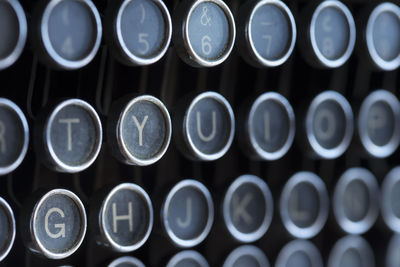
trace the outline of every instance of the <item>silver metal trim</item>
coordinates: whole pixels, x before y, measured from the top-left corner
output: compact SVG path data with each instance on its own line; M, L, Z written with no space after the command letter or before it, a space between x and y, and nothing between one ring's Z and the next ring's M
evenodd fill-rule
M115 22L115 29L117 36L117 41L121 47L123 53L128 60L133 64L142 66L152 64L156 62L162 58L167 51L171 40L172 32L172 24L170 15L168 9L162 0L148 0L155 4L159 9L164 19L165 27L165 34L164 39L162 44L158 51L150 57L143 57L133 54L128 48L125 43L121 29L121 23L122 15L127 5L135 0L125 0L119 8Z
M275 160L282 158L288 151L292 145L294 140L295 134L295 115L292 107L289 102L285 97L278 93L274 92L268 92L261 95L256 99L252 105L247 117L246 123L247 131L249 139L249 143L252 149L259 158L270 161ZM258 144L251 128L252 119L259 105L269 100L273 101L281 106L286 112L287 117L289 121L289 131L287 139L283 146L279 149L273 152L269 152L262 149Z
M391 61L387 61L380 57L375 47L373 37L373 27L377 18L381 13L386 12L390 12L394 14L400 21L400 7L390 2L385 2L376 6L375 8L369 16L366 28L365 35L366 40L367 48L369 55L376 67L382 70L386 71L390 71L394 70L400 66L400 50L397 57Z
M248 40L249 51L252 55L257 61L257 63L263 66L268 67L276 67L281 65L285 63L291 55L294 49L295 44L297 36L297 32L295 20L292 13L285 3L279 0L262 0L257 2L251 11L248 21L246 23L244 32L246 35L245 40ZM256 12L256 11L264 5L274 5L281 10L288 20L291 28L291 36L287 51L279 58L275 60L270 60L265 58L258 53L253 41L251 31L252 33L252 27L251 23Z
M182 248L186 248L193 247L201 243L208 235L211 229L214 219L214 210L213 201L211 195L209 191L203 184L198 181L191 179L187 179L181 181L174 186L170 191L167 196L163 204L161 211L161 220L165 230L168 236L175 245ZM208 216L206 225L201 233L195 238L186 240L182 239L175 235L173 231L170 227L168 221L168 213L169 207L173 197L178 191L185 187L191 187L200 192L207 201L208 212Z
M18 21L19 25L19 33L18 40L13 51L7 56L4 58L0 58L0 70L2 70L10 66L16 62L20 56L23 51L26 42L28 29L27 24L25 13L19 1L15 0L3 0L0 2L4 2L8 4L13 10L14 11Z
M270 265L268 259L262 250L255 246L251 245L243 245L239 247L238 247L231 252L226 259L223 265L223 267L233 267L235 263L240 257L245 256L250 256L258 262L259 266L266 267L270 267Z
M119 116L117 124L116 134L117 142L120 152L126 160L125 163L132 164L130 165L147 166L153 164L162 158L169 146L171 138L172 130L172 125L170 116L168 111L164 104L160 100L153 96L149 95L142 95L132 99L124 106L122 111ZM133 105L141 101L146 101L151 103L158 107L158 108L163 115L165 124L166 131L165 135L165 139L160 149L152 158L146 159L141 159L131 154L124 141L122 133L123 131L122 127L123 121L127 113Z
M286 267L287 260L291 257L290 256L297 252L302 252L307 255L311 263L311 267L319 267L323 266L323 261L320 253L315 245L311 242L307 240L293 240L284 246L279 253L275 263L275 267Z
M70 60L66 59L59 55L53 47L50 40L48 28L48 25L51 13L58 4L63 1L70 1L68 0L48 0L50 1L45 8L42 16L40 22L40 37L43 46L50 59L58 66L65 69L70 70L81 68L85 66L91 62L95 56L99 48L101 43L102 33L102 27L100 15L96 7L91 0L74 0L80 2L84 4L92 14L92 18L93 22L97 25L96 32L96 37L91 50L85 57L79 60Z
M342 258L345 252L351 249L357 251L360 257L361 261L361 266L366 267L374 267L375 258L372 250L370 246L366 240L359 236L348 235L348 236L343 237L336 242L331 251L329 257L327 265L329 267L338 267L342 266L341 263Z
M192 250L184 250L186 251L182 251L174 255L169 261L166 266L167 267L174 267L181 261L185 259L189 258L196 262L200 267L209 267L209 265L207 261L201 254L196 251Z
M389 245L388 245L385 257L385 261L386 267L397 267L396 262L393 263L392 261L393 257L397 260L400 246L400 235L398 234L394 234L390 240Z
M311 46L316 58L322 66L329 68L337 68L345 64L350 57L354 49L356 40L356 28L354 19L349 9L341 2L337 0L327 0L320 3L313 13L311 21L309 28L309 32L310 36ZM341 12L346 18L349 28L349 41L346 49L343 55L336 59L332 60L325 57L321 52L318 47L317 42L315 36L315 26L318 15L322 12L323 9L328 7L335 8Z
M355 167L356 168L351 168L344 172L337 183L335 187L333 198L333 211L337 222L343 231L349 234L362 234L369 230L377 220L379 213L380 202L379 195L379 187L375 177L371 172L366 169ZM355 222L347 218L343 208L342 202L346 188L352 181L357 181L363 183L368 190L370 207L364 219L357 222Z
M15 170L22 162L25 157L26 154L28 149L29 139L29 128L28 123L24 114L20 108L13 102L5 98L0 98L0 107L2 106L10 110L16 114L19 118L23 129L23 139L24 137L23 145L20 152L18 157L17 158L13 163L9 165L4 167L0 167L0 176L5 175Z
M254 242L261 238L267 231L271 223L273 215L273 208L274 206L273 201L272 194L267 184L263 180L256 176L247 174L239 176L229 187L225 195L223 202L223 216L225 224L229 232L234 238L240 242L247 243ZM255 186L259 189L263 195L265 201L265 205L266 209L264 218L261 225L255 231L248 233L244 233L239 231L235 226L232 221L230 213L230 205L234 192L244 184L251 184Z
M228 101L220 94L212 91L208 91L200 94L195 97L191 102L185 113L183 124L183 135L187 145L192 155L198 159L205 161L211 161L216 160L224 156L229 149L232 143L234 137L235 125L235 120L233 111ZM202 152L197 148L193 142L189 132L189 115L192 111L195 105L200 101L206 98L210 98L215 100L221 104L225 109L229 117L231 127L229 137L224 146L216 153L211 154L207 154Z
M382 89L374 91L365 98L361 106L358 117L358 133L362 144L364 148L371 156L379 158L384 158L389 156L395 152L398 147L400 143L400 122L398 119L400 116L400 103L396 96L390 92ZM394 119L394 131L391 139L386 145L382 146L375 145L369 137L367 129L367 118L368 112L372 105L377 102L385 102L389 106L393 113Z
M344 96L339 93L335 91L324 91L316 96L312 101L306 115L305 125L307 138L308 142L312 149L315 154L319 157L323 159L334 159L339 157L346 151L349 146L351 142L354 131L354 118L351 106ZM345 132L342 140L339 145L333 148L326 148L320 145L314 133L313 128L313 123L314 115L319 105L326 101L331 101L336 103L342 110L345 117Z
M123 183L115 187L108 193L101 206L99 217L99 226L100 232L110 247L115 251L125 253L134 251L138 249L146 242L149 237L152 230L154 218L153 212L153 208L152 203L150 198L144 189L137 185L132 183ZM146 203L149 214L147 230L141 239L136 243L134 245L126 246L121 245L114 241L110 235L107 231L106 224L106 210L109 204L111 198L120 190L129 190L133 191L139 195L144 201Z
M2 198L0 196L0 205L4 212L7 216L10 227L11 232L9 237L4 246L0 252L0 262L7 256L11 249L13 245L15 240L16 230L16 224L14 215L12 210L8 203Z
M208 67L213 67L219 65L227 59L231 52L235 42L236 32L235 23L234 18L228 6L221 0L194 0L188 11L186 11L186 15L182 25L183 31L183 43L189 56L189 60L193 62L195 66ZM189 24L190 18L196 7L205 2L210 2L216 4L225 14L227 19L230 32L226 48L219 56L216 60L212 60L205 59L197 54L194 50L190 42L189 33Z
M122 256L124 257L120 257L114 260L109 264L108 263L108 267L117 267L121 264L122 264L126 263L131 264L137 267L145 267L145 265L138 259L134 257L128 256Z
M325 224L327 220L329 211L329 204L328 193L325 185L323 181L320 177L315 174L311 172L302 171L296 173L289 179L285 185L281 194L279 206L280 208L280 215L283 223L286 229L292 236L296 238L307 239L311 238L315 236L321 231ZM293 189L300 183L307 183L313 187L317 193L320 200L319 213L315 221L311 226L307 227L300 227L295 224L291 219L287 208L290 195Z
M45 148L49 158L57 171L69 173L74 173L82 171L86 169L93 164L97 157L100 151L103 137L101 121L97 113L93 107L85 101L78 99L68 99L60 103L52 110L51 114L46 121L44 128L44 137ZM77 106L83 108L89 114L92 119L94 125L97 132L96 139L93 149L90 155L87 160L83 163L75 166L69 165L63 162L59 158L56 154L53 148L51 141L51 126L53 122L59 111L68 106Z
M31 239L37 251L46 257L50 259L62 259L67 257L73 254L79 248L83 241L86 233L87 227L87 219L85 210L83 204L79 198L72 192L68 190L64 189L53 189L41 197L39 201L35 204L29 224L30 229ZM37 237L38 236L36 231L35 222L37 221L38 213L43 203L50 197L57 194L66 196L72 200L75 204L80 213L82 224L80 233L75 245L68 250L64 252L60 253L56 253L52 252L45 247Z
M383 181L381 189L381 213L384 221L389 228L396 233L400 233L400 218L395 215L391 207L391 199L393 192L392 190L396 184L400 184L400 166L396 166L387 174Z

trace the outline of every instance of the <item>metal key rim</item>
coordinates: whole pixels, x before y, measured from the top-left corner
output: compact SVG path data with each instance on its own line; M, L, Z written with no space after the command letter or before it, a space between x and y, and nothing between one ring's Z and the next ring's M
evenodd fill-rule
M269 267L270 265L268 260L266 256L262 250L255 246L251 245L243 245L239 247L238 247L231 252L226 259L223 265L223 267L232 267L239 258L243 256L251 256L258 262L259 266L265 267Z
M174 255L169 261L166 266L167 267L174 267L181 261L189 258L195 261L201 267L209 267L209 265L205 258L199 253L197 251L191 250L184 250L186 251L182 251Z
M112 261L108 266L109 267L116 267L120 266L120 264L128 263L131 264L136 267L145 267L145 265L138 259L134 257L128 256L122 256L124 257L120 257Z
M16 224L14 215L12 210L10 206L4 199L0 197L0 205L1 207L4 211L8 218L7 217L8 220L11 232L5 245L0 253L0 263L9 253L14 243L16 234Z
M395 185L400 183L400 165L392 169L385 177L382 184L381 195L381 211L383 219L388 227L393 231L400 234L400 217L396 216L393 211L391 207L391 198L393 193L392 189L393 189Z
M287 260L291 257L290 256L297 252L301 252L306 254L311 263L311 267L318 267L323 266L322 258L320 253L314 244L307 240L303 240L294 240L285 245L280 251L276 260L275 267L286 267Z

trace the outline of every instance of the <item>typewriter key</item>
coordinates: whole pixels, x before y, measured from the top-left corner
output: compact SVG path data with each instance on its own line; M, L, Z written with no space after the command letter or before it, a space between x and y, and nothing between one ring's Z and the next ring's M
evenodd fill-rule
M8 203L4 199L0 197L0 262L7 256L11 249L13 245L15 239L16 231L16 227L14 215L12 210Z
M145 266L139 259L129 256L125 256L116 259L109 264L108 267L145 267Z
M399 254L400 246L400 235L396 234L398 235L394 235L391 239L387 250L385 259L386 267L395 267L400 266L400 252Z
M312 150L313 154L320 158L327 159L333 159L342 155L348 147L352 139L354 128L354 122L353 113L350 105L346 99L340 94L334 91L325 91L314 98L306 114L305 126L308 144Z
M38 253L50 259L62 259L71 255L80 247L85 235L87 226L86 213L83 204L75 194L70 191L62 189L54 189L41 196L37 202L31 201L26 202L24 217L21 226L21 230L26 244L32 252Z
M86 169L94 162L98 155L102 144L102 128L100 120L95 110L87 103L82 100L76 99L70 99L62 102L55 106L55 107L47 117L42 119L35 131L36 136L35 141L35 145L40 158L44 159L44 163L51 168L60 172L75 173Z
M400 141L400 122L398 119L400 116L400 103L394 94L384 90L378 90L371 93L363 102L358 115L358 132L363 146L367 153L374 157L381 158L387 157L394 153L394 151L398 148Z
M287 61L293 51L296 40L296 26L294 18L290 10L282 1L272 0L263 0L261 1L251 1L241 7L237 22L238 28L238 38L240 51L244 59L255 66L274 67L281 65Z
M333 199L333 209L335 217L340 227L348 234L362 234L369 230L375 222L379 214L379 188L376 179L371 172L362 168L350 168L340 178L337 184L336 183Z
M370 58L376 67L381 70L388 71L394 70L400 66L400 7L394 3L384 2L375 7L375 8L370 15L368 21L365 34L366 43Z
M323 263L322 258L320 253L313 243L309 241L303 240L294 240L285 245L280 252L275 263L275 267L322 267Z
M269 227L273 216L273 201L271 192L266 183L258 177L251 175L242 175L235 180L230 186L227 191L223 203L223 213L224 221L231 235L237 240L241 242L253 242L259 239L265 234Z
M220 64L225 61L231 52L234 45L236 30L233 16L227 5L221 0L184 0L178 7L173 17L173 28L174 26L173 38L174 44L180 57L187 63L195 67L212 67Z
M42 0L42 3L37 9L33 15L33 19L36 29L32 34L33 42L42 60L57 68L64 69L77 69L85 66L92 61L98 50L101 42L102 30L100 15L92 1L88 0Z
M400 234L400 203L399 199L400 195L400 168L399 166L392 169L386 176L384 180L382 185L381 198L381 208L382 216L387 226L393 231Z
M245 245L240 247L239 247L232 251L224 262L223 267L244 267L242 266L251 267L269 267L270 265L268 260L266 256L262 250L254 246L250 245Z
M0 0L0 70L4 69L10 66L18 59L22 52L24 48L26 42L27 36L27 23L25 13L20 3L16 0Z
M121 0L117 1L111 1L107 15L105 28L110 45L120 60L124 63L130 65L147 65L157 62L166 52L170 43L172 31L171 19L167 8L161 0Z
M29 139L29 130L27 121L23 113L18 106L9 100L4 98L0 98L0 175L4 175L9 173L16 169L22 162L27 152Z
M345 236L335 243L334 247L331 251L328 261L328 267L341 267L345 266L360 267L373 267L376 265L374 263L375 261L373 252L370 246L362 237L358 236Z
M150 165L158 161L165 154L170 142L172 129L170 116L167 109L161 101L154 97L149 95L143 95L134 98L122 99L114 104L108 120L108 126L107 131L109 144L114 155L121 161L126 164L143 166Z
M171 258L166 267L209 267L209 265L206 259L199 253L195 251L191 250L187 250L185 251L181 251Z
M329 204L328 193L324 183L318 176L310 172L298 172L291 177L285 185L280 198L280 213L284 226L291 235L296 238L311 238L318 234L325 225L328 215Z
M194 180L183 180L174 186L167 196L162 208L162 222L168 236L175 245L186 248L195 246L202 242L206 238L210 231L214 218L214 209L211 194L205 186L199 182Z
M100 208L92 213L95 218L91 218L94 223L93 227L98 227L100 236L99 241L106 246L118 252L131 252L141 247L147 240L151 232L153 225L153 210L151 201L147 193L140 187L134 184L128 183L124 183L113 188L105 197Z

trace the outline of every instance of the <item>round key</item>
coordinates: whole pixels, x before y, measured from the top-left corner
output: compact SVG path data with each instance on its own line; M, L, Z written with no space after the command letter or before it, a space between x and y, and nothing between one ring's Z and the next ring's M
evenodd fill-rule
M234 44L236 32L234 19L232 14L227 5L221 0L186 0L181 2L173 16L173 26L175 31L173 33L173 41L179 55L186 63L196 67L212 67L220 64L225 61L231 52Z
M173 256L170 260L166 266L167 267L189 267L187 266L194 267L209 267L209 265L206 259L199 253L195 251L191 250L185 250L187 251L182 251Z
M29 130L27 121L23 113L19 107L8 99L0 98L0 176L8 174L17 168L23 160L27 152L29 139Z
M336 0L329 0L327 1L322 1L313 11L312 17L310 16L311 20L307 22L307 32L309 40L307 38L307 52L306 50L307 59L315 65L325 68L336 68L342 66L350 57L354 49L356 38L356 26L352 15L349 9L342 3Z
M205 239L209 233L214 219L214 209L211 194L205 186L199 182L194 180L183 180L174 186L168 194L162 208L162 222L165 230L168 236L174 244L180 247L192 247L197 245Z
M100 243L118 252L131 252L141 247L147 240L151 232L153 225L153 209L151 201L147 193L140 187L131 183L123 183L113 188L101 201L101 206L93 212L94 216L91 220L99 230L97 234L101 235L98 239Z
M250 245L245 245L239 247L232 251L224 262L223 267L244 267L242 266L251 267L269 267L270 265L268 260L266 256L262 250L254 246Z
M400 266L400 254L398 253L400 248L400 235L396 234L391 239L388 246L385 259L386 267L395 267Z
M70 173L74 173L82 171L91 166L99 154L102 143L102 128L100 119L93 107L83 100L77 99L68 99L56 105L49 114L43 115L35 130L36 137L35 142L36 149L41 158L47 166L57 171Z
M42 3L38 7L33 15L33 22L35 26L32 36L35 47L42 60L56 68L71 70L81 68L90 63L95 56L100 46L102 33L102 28L100 15L92 1L88 0L42 0Z
M334 91L325 91L316 96L313 100L307 112L305 121L307 141L310 148L314 156L325 159L333 159L342 155L347 149L350 144L354 130L354 119L352 109L348 101L340 94Z
M295 240L290 242L282 248L278 255L275 263L275 267L322 267L323 263L322 258L320 253L313 243L309 241L303 240Z
M293 143L295 132L295 117L294 112L290 104L286 98L279 94L274 92L268 92L259 96L252 104L246 114L244 120L245 126L239 128L239 133L242 135L240 139L244 144L245 150L251 157L263 160L277 160L284 156L288 151Z
M292 53L296 40L297 32L294 18L289 8L282 1L270 0L264 0L260 1L250 1L241 7L239 11L237 25L239 48L244 59L255 66L268 67L276 67L285 63Z
M375 261L373 252L369 244L362 237L358 236L345 236L337 241L331 251L328 261L328 267L342 267L346 266L359 267L373 267L376 265L374 263Z
M160 0L120 0L110 2L110 6L107 11L105 29L107 32L106 36L112 48L119 59L124 63L130 65L148 65L157 62L166 52L170 43L172 31L172 27L170 15L168 10L164 3Z
M376 179L371 172L362 168L350 168L340 178L335 187L333 199L333 209L336 220L341 228L348 234L362 234L369 230L375 222L379 214L379 188Z
M15 239L16 231L16 227L15 218L12 210L8 203L4 199L0 197L0 263L7 256L11 249L13 245Z
M394 70L400 66L400 7L394 3L384 2L375 7L368 19L365 35L367 49L370 57L375 66L376 67L381 70L388 71Z
M382 185L381 198L381 206L382 216L387 226L393 231L400 234L400 199L399 201L400 193L400 167L398 166L390 171L386 176L384 180Z
M134 98L122 99L114 104L109 116L107 133L110 147L115 157L125 164L143 166L150 165L158 161L166 152L170 142L172 129L170 116L167 109L161 101L154 97L149 95L143 95Z
M128 256L125 256L118 258L111 262L108 266L109 267L145 267L145 265L138 259L134 257Z
M377 90L368 95L367 97L363 102L358 115L358 133L362 144L367 153L373 157L382 158L390 156L398 148L400 141L400 121L396 118L400 118L400 103L394 94L384 90Z
M325 224L328 216L329 202L327 190L323 181L316 175L310 172L298 172L291 177L285 185L280 197L280 213L283 224L289 233L296 238L311 238L318 234Z
M259 178L253 175L242 175L233 182L228 189L225 195L223 203L223 214L225 225L232 236L237 240L241 242L253 242L261 238L267 231L271 223L273 215L273 201L271 191L265 182Z
M16 0L1 0L0 3L0 70L4 69L14 64L16 60L20 57L25 45L27 37L27 23L25 13L20 3Z
M38 201L34 200L27 201L24 209L24 213L21 225L21 231L23 235L25 243L32 252L38 253L50 259L63 259L73 254L80 246L86 233L87 224L86 213L83 205L79 198L72 192L64 189L54 189L44 194L40 194Z
M210 161L220 159L228 150L232 143L234 135L235 123L233 111L227 100L221 95L215 92L204 92L194 98L181 114L177 114L176 124L174 128L178 130L175 133L181 149L185 155L194 160Z

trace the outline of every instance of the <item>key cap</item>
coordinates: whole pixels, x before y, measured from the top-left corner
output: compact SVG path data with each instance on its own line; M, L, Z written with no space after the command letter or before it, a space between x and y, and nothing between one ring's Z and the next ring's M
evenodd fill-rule
M145 267L145 265L138 259L134 257L128 256L125 256L118 258L111 262L108 266L109 267Z
M275 263L275 267L322 267L323 265L322 258L319 251L314 244L309 241L305 240L293 240L284 246L279 253Z
M172 129L170 116L168 110L161 101L154 97L149 95L143 95L133 98L124 98L114 103L109 115L107 132L109 145L114 156L125 164L143 166L151 165L161 159L167 150L170 143Z
M34 142L36 151L39 157L48 167L60 172L73 173L79 172L84 170L91 166L97 157L100 151L102 143L102 128L100 119L93 107L85 101L78 99L69 99L56 104L49 113L43 113L35 129L35 138Z
M247 243L256 241L262 237L267 231L271 223L273 215L273 201L271 191L265 182L258 177L253 175L242 175L235 180L229 187L225 195L223 202L223 215L225 224L232 237L241 242Z
M249 1L240 7L237 21L238 29L237 27L238 47L240 52L244 60L257 67L276 67L285 63L292 54L296 40L297 33L295 20L290 10L284 2L280 1L262 0L264 1Z
M63 189L54 189L45 193L39 192L31 198L26 201L24 205L24 211L21 223L21 231L25 244L32 252L40 254L50 259L63 259L73 254L80 246L86 234L87 222L85 209L81 201L73 192Z
M186 179L180 182L173 187L168 194L164 202L161 215L164 228L169 238L176 246L184 248L194 247L202 242L206 238L210 231L214 220L214 210L213 203L210 192L208 190L203 184L195 180Z
M285 185L281 194L279 207L281 219L287 231L295 238L311 238L317 235L324 226L327 220L329 208L329 201L327 189L322 179L313 173L304 171L294 174Z
M15 239L16 231L16 224L14 214L10 206L4 199L0 197L0 262L5 259L11 250Z
M400 234L400 202L398 198L400 195L400 167L398 166L392 169L386 176L383 181L381 189L381 213L384 220L387 226L393 231Z
M223 267L244 267L242 266L251 267L269 267L270 265L268 260L266 256L262 250L254 246L250 245L244 245L237 248L231 252L224 262Z
M335 186L333 198L333 209L336 220L343 231L349 234L362 234L369 230L376 221L379 214L379 188L376 179L372 173L365 169L361 168L351 168L344 172Z
M0 70L4 69L12 65L17 61L21 54L24 48L26 42L27 36L27 23L25 13L18 0L1 0L0 3Z
M102 33L102 27L100 15L92 1L88 0L61 0L57 1L49 0L42 0L33 14L32 22L33 26L32 38L33 44L42 61L49 64L53 67L60 69L72 70L84 67L92 61L96 54L100 46Z
M0 176L10 173L16 169L22 162L27 152L29 140L29 130L27 121L24 114L16 104L9 100L4 98L0 98Z
M129 183L123 183L98 195L92 203L91 208L93 216L91 218L91 225L92 229L96 229L95 235L98 242L115 251L124 253L134 251L140 248L147 240L151 232L153 225L153 210L152 203L149 196L142 188L135 184Z
M387 250L385 259L386 267L396 267L400 265L400 255L398 252L400 248L400 235L394 235L391 239Z
M178 253L172 257L166 266L169 267L209 267L209 265L206 259L199 253L193 250L186 250Z
M128 65L148 65L156 62L161 59L166 52L170 43L172 31L172 26L169 12L162 0L119 0L117 1L111 1L109 6L106 11L105 36L112 50L120 61Z
M192 66L197 67L213 67L219 65L227 59L231 52L234 45L236 33L235 24L233 16L227 5L221 0L185 0L180 3L173 15L173 27L174 29L172 38L177 52L183 61Z

